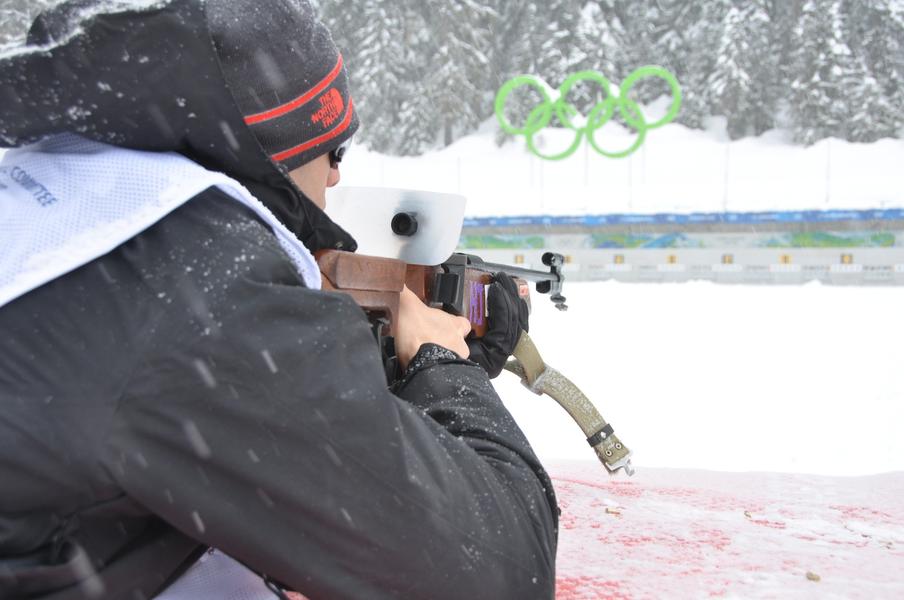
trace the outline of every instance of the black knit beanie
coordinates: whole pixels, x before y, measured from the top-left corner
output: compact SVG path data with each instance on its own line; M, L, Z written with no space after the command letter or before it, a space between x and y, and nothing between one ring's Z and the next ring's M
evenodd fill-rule
M342 58L328 30L319 20L314 9L307 0L207 0L208 20L223 74L246 123L271 159L289 171L337 147L353 135L359 125L349 92L347 75Z

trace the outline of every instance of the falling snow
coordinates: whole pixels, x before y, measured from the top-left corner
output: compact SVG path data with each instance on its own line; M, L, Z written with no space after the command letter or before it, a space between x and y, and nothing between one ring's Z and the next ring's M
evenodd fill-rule
M205 439L196 425L193 421L185 421L182 425L185 434L190 444L192 449L198 457L206 459L211 457L211 450Z

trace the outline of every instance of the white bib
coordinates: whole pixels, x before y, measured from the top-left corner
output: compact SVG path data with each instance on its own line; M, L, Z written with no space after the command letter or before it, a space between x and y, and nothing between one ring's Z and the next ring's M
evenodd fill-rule
M225 554L215 550L211 550L206 553L179 578L160 594L154 597L154 600L276 600L276 595L268 589L262 578L246 567Z
M256 213L270 227L309 288L320 289L320 272L311 253L269 210L239 183L221 173L210 171L176 153L160 153L129 150L92 141L70 134L62 134L36 144L7 151L0 162L0 307L32 290L105 254L148 228L207 188L215 186Z

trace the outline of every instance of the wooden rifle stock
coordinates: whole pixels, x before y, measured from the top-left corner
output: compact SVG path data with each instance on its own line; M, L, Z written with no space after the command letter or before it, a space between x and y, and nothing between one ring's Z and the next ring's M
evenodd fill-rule
M474 336L482 337L487 331L486 310L486 286L492 282L493 270L469 267L466 260L452 260L467 255L453 255L449 262L434 266L411 265L396 259L367 256L336 250L322 250L315 255L323 278L323 289L349 294L371 317L385 319L383 335L395 335L400 294L405 286L429 306L469 318ZM530 304L529 287L525 279L515 278L519 289L519 295Z

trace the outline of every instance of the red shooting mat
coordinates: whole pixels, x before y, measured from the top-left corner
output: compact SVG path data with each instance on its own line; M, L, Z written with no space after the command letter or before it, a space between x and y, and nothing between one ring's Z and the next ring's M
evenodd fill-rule
M562 511L557 566L557 600L723 598L904 599L904 472L863 477L839 477L770 473L735 473L638 467L635 477L609 477L597 462L548 463Z

